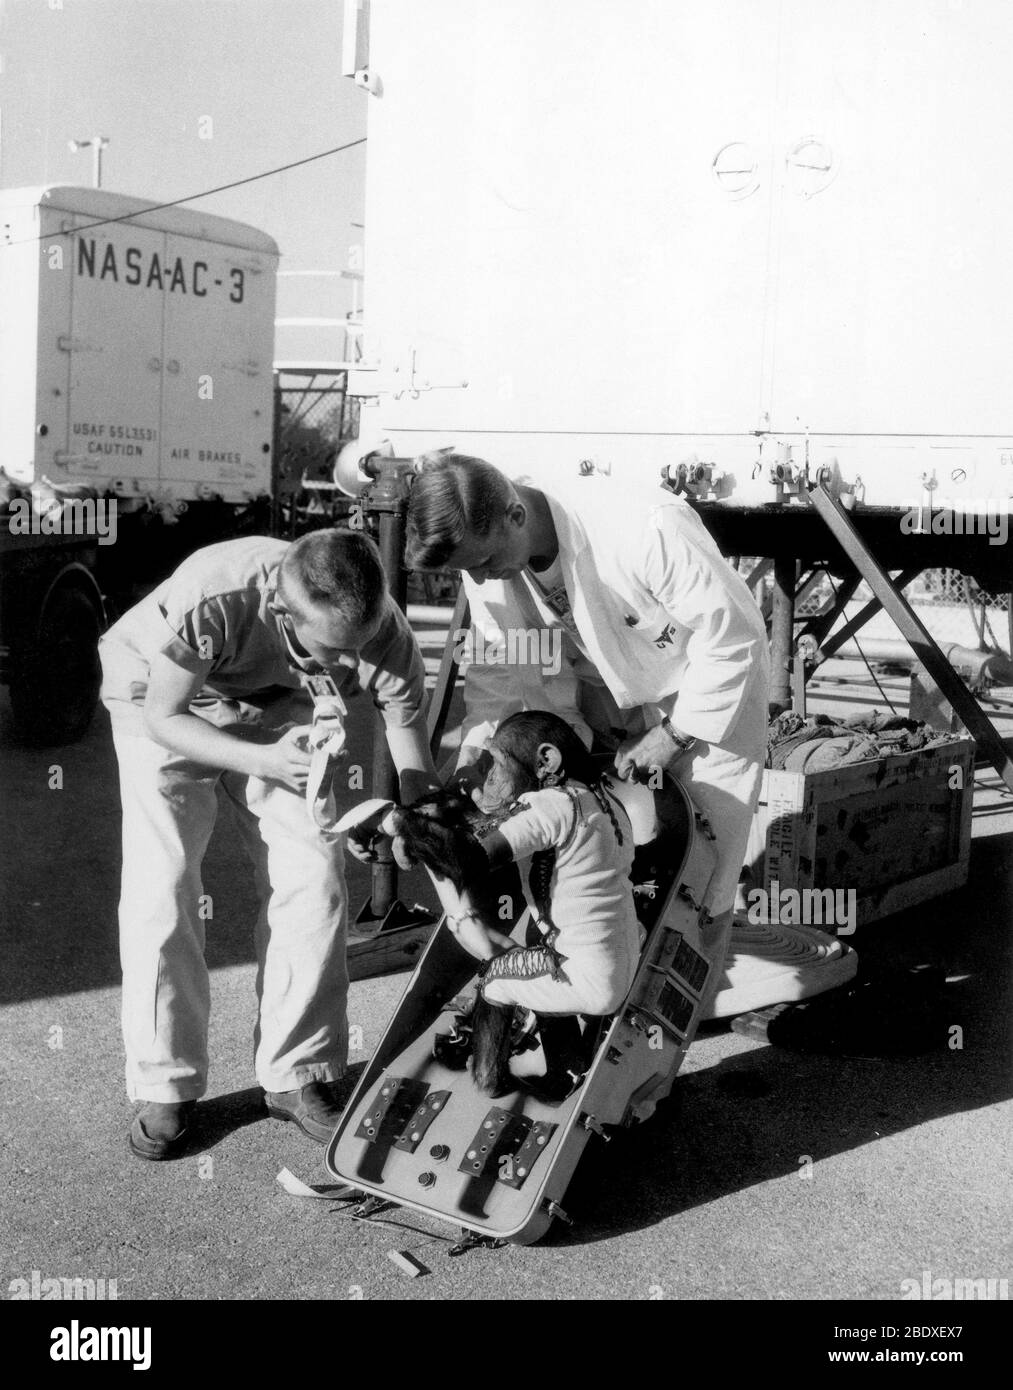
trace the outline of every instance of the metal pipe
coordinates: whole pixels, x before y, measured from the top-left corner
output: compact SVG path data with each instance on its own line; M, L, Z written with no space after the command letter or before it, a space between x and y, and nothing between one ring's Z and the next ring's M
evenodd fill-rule
M394 503L389 510L380 511L378 542L384 569L392 596L403 610L406 604L407 576L403 564L406 502L400 505ZM399 780L387 743L385 727L379 720L374 730L373 796L399 801ZM374 919L383 919L394 903L397 895L397 867L389 851L379 855L372 872L371 914Z
M439 606L409 603L406 609L406 614L411 625L437 626L451 628L455 611L455 605Z
M952 643L939 647L944 657L954 668L968 670L975 685L986 678L1000 685L1013 684L1013 661L1005 654L974 649ZM865 659L912 667L921 663L906 641L899 639L870 639L859 642L852 641L844 644L834 654L837 659Z
M779 713L789 708L791 703L791 659L793 640L794 610L794 597L797 578L797 562L794 558L786 559L782 557L775 560L770 634L771 670L770 704L772 713Z

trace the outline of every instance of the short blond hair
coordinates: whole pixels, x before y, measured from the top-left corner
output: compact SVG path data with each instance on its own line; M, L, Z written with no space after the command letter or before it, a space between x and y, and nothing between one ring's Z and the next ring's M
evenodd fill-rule
M379 550L371 538L362 532L344 528L329 528L309 532L292 543L282 559L278 585L289 607L304 612L307 607L330 608L356 626L366 626L378 617L386 600L387 584Z

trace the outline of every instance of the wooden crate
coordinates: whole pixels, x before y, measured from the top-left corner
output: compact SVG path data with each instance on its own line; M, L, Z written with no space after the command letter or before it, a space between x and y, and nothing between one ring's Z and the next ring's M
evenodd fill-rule
M764 772L760 801L751 830L746 862L751 869L750 888L762 887L769 896L775 880L780 889L856 890L856 926L865 924L963 885L968 877L973 793L974 743L968 738L941 746L807 774L768 769Z

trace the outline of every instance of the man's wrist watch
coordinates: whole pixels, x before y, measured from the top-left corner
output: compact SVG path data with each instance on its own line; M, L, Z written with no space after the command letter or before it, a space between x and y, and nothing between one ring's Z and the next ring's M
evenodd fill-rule
M668 716L664 716L661 722L661 726L677 749L681 752L686 752L695 744L696 740L693 736L682 735L673 726Z

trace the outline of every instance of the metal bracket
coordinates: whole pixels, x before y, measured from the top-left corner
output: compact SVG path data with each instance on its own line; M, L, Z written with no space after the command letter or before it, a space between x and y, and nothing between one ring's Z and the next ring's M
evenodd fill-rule
M382 1198L376 1195L369 1195L352 1210L353 1217L359 1219L367 1219L382 1210L392 1207L396 1204L387 1199Z
M467 1147L457 1169L473 1178L492 1178L514 1188L521 1187L557 1126L544 1121L534 1121L494 1105L487 1114L477 1134Z
M488 1236L462 1227L462 1239L447 1250L448 1257L456 1257L476 1248L498 1249L502 1248L508 1244L507 1239Z
M598 1121L596 1117L590 1114L586 1114L581 1117L581 1122L585 1130L596 1134L603 1139L606 1143L611 1142L612 1135L606 1131L603 1125Z
M558 1126L547 1121L535 1121L531 1125L523 1142L514 1155L510 1156L505 1164L500 1163L497 1180L517 1190L522 1186Z
M559 1220L569 1226L574 1225L573 1220L559 1204L555 1201L550 1199L545 1202L546 1209L551 1218Z
M382 1082L356 1130L356 1138L363 1139L372 1144L385 1143L393 1145L406 1128L416 1110L421 1108L421 1099L428 1089L428 1084L415 1079L388 1076L383 1077Z
M413 1153L418 1147L430 1126L445 1106L452 1093L447 1090L430 1092L423 1102L419 1104L394 1144L397 1149Z
M711 462L701 462L695 454L688 459L677 464L667 465L661 470L662 487L676 495L703 500L720 497L725 474L719 472L717 465Z

